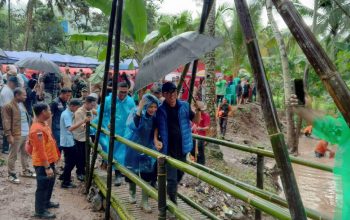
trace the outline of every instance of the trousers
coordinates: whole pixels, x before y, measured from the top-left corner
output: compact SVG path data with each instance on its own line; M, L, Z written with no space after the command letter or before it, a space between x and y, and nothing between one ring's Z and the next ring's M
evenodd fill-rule
M16 163L18 153L20 153L21 157L21 161L22 169L23 171L29 169L29 166L28 161L29 157L26 151L25 150L25 146L26 138L28 137L14 137L14 142L10 147L8 161L8 173L16 174L15 173L15 161Z
M44 166L35 166L36 178L37 183L37 187L35 195L35 212L38 213L43 213L47 208L52 196L53 189L55 182L56 174L52 177L47 177ZM55 166L53 163L49 165L53 170L55 174Z
M85 175L85 167L86 163L85 158L86 158L85 147L85 142L83 142L75 140L76 148L76 165L77 169L76 171L77 175Z
M62 147L62 148L64 152L65 163L64 170L62 174L63 182L63 184L69 184L71 181L71 172L76 165L76 158L77 158L76 154L77 150L76 151L76 146L72 146L74 147Z

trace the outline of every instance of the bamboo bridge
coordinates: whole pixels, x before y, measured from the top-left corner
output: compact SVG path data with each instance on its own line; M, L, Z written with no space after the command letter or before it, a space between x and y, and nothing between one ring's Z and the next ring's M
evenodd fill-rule
M158 159L158 191L132 172L118 163L114 159L113 163L116 169L120 170L125 176L131 180L142 189L146 191L153 200L150 204L153 209L158 211L151 214L146 214L139 208L134 205L129 204L128 199L129 194L127 186L113 187L111 193L111 205L114 210L121 219L166 219L166 214L165 210L175 215L176 219L221 219L208 210L184 195L179 195L178 207L170 201L166 200L165 185L165 162L177 168L233 196L242 200L256 208L257 212L256 216L260 216L257 220L261 218L260 211L270 215L278 219L292 219L289 213L287 200L275 194L263 190L263 184L259 187L253 186L225 175L219 172L189 160L185 163L138 144L116 135L115 140L137 151ZM197 135L193 135L195 139L200 139L212 143L220 144L222 146L251 153L256 154L262 163L258 162L257 169L257 183L263 182L263 176L262 171L264 166L263 157L269 157L274 158L273 152L254 147L236 144L226 141L201 136ZM107 193L107 188L106 184L107 176L107 172L95 169L92 174L92 179L105 197ZM333 172L332 167L313 162L309 162L300 158L291 157L291 162L327 172ZM332 219L332 217L313 209L305 208L307 217L311 219ZM99 147L97 152L104 160L108 160L108 155ZM94 145L87 141L88 153L89 156ZM103 134L110 135L109 131L101 129ZM91 170L87 168L87 176L91 175ZM97 124L91 124L91 127L97 128ZM91 133L88 125L87 127L87 134ZM86 157L88 158L87 164L90 164L90 157ZM137 197L140 197L140 191L137 191Z
M105 213L105 219L110 219L110 206L114 209L120 219L167 219L167 212L171 213L178 219L219 219L218 217L198 204L184 196L180 196L179 207L166 199L166 182L165 163L197 178L206 183L247 203L256 209L255 219L261 219L261 211L278 219L292 219L296 220L317 219L331 219L331 217L308 208L303 205L291 163L299 164L332 173L332 167L306 161L302 159L289 156L272 97L263 62L246 0L234 0L235 5L242 29L251 66L255 78L268 133L273 151L269 151L206 137L194 135L195 139L200 139L223 146L256 154L258 159L257 172L257 186L250 185L198 164L189 161L185 163L127 140L119 136L110 135L109 150L108 155L99 149L98 142L101 132L107 135L115 133L116 98L118 87L120 52L120 43L123 8L123 0L112 0L107 47L100 112L98 125L93 125L97 130L95 143L87 143L87 175L86 188L88 192L93 180L106 198ZM328 56L305 23L290 0L271 0L282 17L313 68L325 86L346 121L350 126L350 93L348 88ZM112 158L115 140L137 151L158 159L158 190L153 188ZM157 203L151 203L153 207L158 206L158 213L149 216L132 207L128 206L125 200L127 189L122 187L118 189L112 189L112 166L116 167L121 172L149 194ZM281 172L281 178L286 199L265 191L262 184L264 161L264 157L274 158L278 168ZM110 132L101 129L107 91L107 82L113 44L114 46L114 68L113 83L110 126ZM210 10L213 4L213 0L204 0L199 29L199 33L203 33ZM94 169L96 160L98 154L108 162L107 174ZM198 60L194 60L193 64L189 103L193 99L192 95ZM186 73L190 64L186 64L181 79ZM85 135L89 136L90 124ZM91 162L90 156L92 152Z

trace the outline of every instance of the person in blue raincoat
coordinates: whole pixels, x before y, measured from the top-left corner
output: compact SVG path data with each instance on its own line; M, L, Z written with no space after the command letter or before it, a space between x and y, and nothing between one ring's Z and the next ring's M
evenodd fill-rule
M115 130L115 134L124 137L126 128L126 121L130 113L136 106L134 101L128 94L128 85L124 82L120 82L118 85L118 91L116 109L115 126L116 124ZM102 128L108 130L110 129L111 109L112 93L105 99L105 109L103 115ZM113 155L115 160L118 161L119 164L124 165L125 154L126 146L116 141L115 143ZM99 141L104 152L108 153L109 139L107 135L101 133ZM114 184L116 186L120 186L122 181L122 175L119 170L115 170L115 176L116 176ZM98 121L98 117L92 122L97 123Z
M153 142L154 131L156 122L155 121L155 114L157 110L159 104L159 100L154 96L150 94L145 94L142 98L140 102L138 107L130 114L127 120L126 127L125 137L129 140L149 148L151 149L155 149ZM129 147L126 150L125 165L128 169L141 176L141 178L147 182L153 183L157 180L156 167L156 159L144 154L138 152ZM153 212L152 211L148 203L148 195L146 191L142 191L142 195L141 208L147 213ZM129 182L130 198L130 203L135 204L136 200L135 193L136 195L136 185L131 181L126 180Z

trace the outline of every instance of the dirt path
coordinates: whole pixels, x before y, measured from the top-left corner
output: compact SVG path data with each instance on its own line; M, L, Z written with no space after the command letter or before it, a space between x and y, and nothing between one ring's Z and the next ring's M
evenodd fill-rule
M34 210L34 198L36 187L36 180L29 178L21 178L20 176L21 184L17 185L10 183L7 179L7 165L0 166L0 219L13 220L36 219L32 217ZM81 192L82 188L82 184L75 181L78 186L76 189L61 189L60 182L56 180L56 183L53 194L53 201L60 203L60 208L50 210L57 215L56 219L63 220L78 220L82 219L87 220L92 220L103 219L103 213L97 212L92 212L90 205L87 201L85 196ZM6 155L1 154L0 158L5 159ZM20 171L20 165L16 170ZM16 164L20 164L18 160Z

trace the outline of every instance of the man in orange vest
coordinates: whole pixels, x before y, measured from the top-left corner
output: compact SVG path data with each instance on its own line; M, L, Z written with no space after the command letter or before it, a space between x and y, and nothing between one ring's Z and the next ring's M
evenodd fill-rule
M32 148L32 159L33 165L35 169L37 182L37 189L35 195L35 217L46 219L55 218L55 214L49 212L48 209L53 208L58 208L59 204L50 201L51 199L53 189L55 182L55 164L59 159L60 155L55 141L52 134L50 126L47 125L47 120L51 118L51 113L50 109L48 105L44 103L34 105L34 112L36 116L36 121L32 125L30 129L29 136L29 143Z

